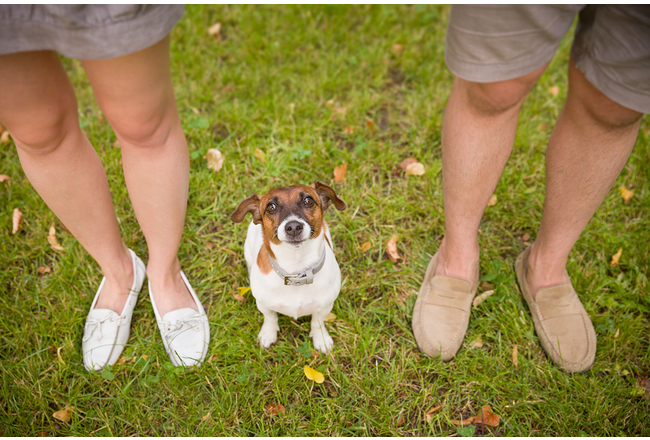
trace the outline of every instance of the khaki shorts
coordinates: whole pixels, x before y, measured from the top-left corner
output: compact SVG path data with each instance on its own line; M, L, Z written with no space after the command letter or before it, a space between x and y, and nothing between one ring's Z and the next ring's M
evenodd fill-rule
M571 27L575 15L579 13L579 20L575 32L571 55L577 68L583 72L588 80L609 98L626 107L644 113L650 113L650 5L454 5L451 9L446 38L445 63L454 74L466 80L477 82L493 82L517 78L538 69L552 59L562 39Z

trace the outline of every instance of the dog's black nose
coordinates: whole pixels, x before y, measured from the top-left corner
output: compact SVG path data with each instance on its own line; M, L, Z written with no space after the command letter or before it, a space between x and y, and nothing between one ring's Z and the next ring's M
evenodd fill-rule
M303 229L303 225L301 222L297 221L289 221L285 226L285 232L288 236L293 238L294 237L298 236L302 233Z

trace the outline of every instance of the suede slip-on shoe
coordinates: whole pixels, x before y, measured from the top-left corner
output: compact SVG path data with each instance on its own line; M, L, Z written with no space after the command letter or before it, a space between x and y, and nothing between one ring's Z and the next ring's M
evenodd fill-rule
M515 268L521 292L527 303L533 318L534 326L543 348L552 361L561 368L570 373L578 373L588 371L594 363L596 350L596 336L594 328L588 315L577 295L571 283L542 288L537 291L535 299L533 299L528 283L528 258L531 247L529 247L516 259Z
M477 290L478 278L478 267L474 279L470 281L443 275L434 275L438 257L438 252L432 258L429 264L414 307L412 325L416 342L420 351L431 357L439 357L444 361L451 361L460 348L468 327L473 299Z
M209 324L206 314L195 292L189 283L183 271L181 271L181 277L197 306L198 311L191 308L183 308L170 311L161 317L154 300L150 281L149 285L149 294L165 349L174 366L192 367L200 364L206 357L210 337Z
M117 361L129 338L132 314L146 275L146 269L144 264L130 248L129 251L132 257L134 281L128 294L128 298L121 315L110 309L94 309L106 279L103 278L91 306L86 320L82 342L82 349L84 366L89 371L93 370L100 371L108 365L112 365Z

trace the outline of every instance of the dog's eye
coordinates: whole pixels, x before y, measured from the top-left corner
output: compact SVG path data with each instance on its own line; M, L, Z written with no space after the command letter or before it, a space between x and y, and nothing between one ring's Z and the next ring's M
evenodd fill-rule
M269 203L271 204L267 205L267 212L272 213L274 213L277 209L277 205L274 203Z
M314 200L310 197L308 196L303 199L303 204L308 207L309 207L313 206L314 202Z

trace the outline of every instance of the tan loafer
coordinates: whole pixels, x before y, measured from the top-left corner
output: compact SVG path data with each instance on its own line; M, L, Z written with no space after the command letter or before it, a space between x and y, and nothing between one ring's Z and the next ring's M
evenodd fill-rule
M531 247L529 247L516 259L515 268L520 289L531 311L535 329L543 348L554 363L569 373L576 373L588 371L594 363L596 350L596 336L594 328L588 315L577 295L571 283L542 288L537 291L535 300L533 300L527 280L528 258Z
M420 350L425 354L431 357L439 357L444 361L450 361L458 351L462 343L468 327L472 303L477 289L478 279L478 269L474 280L469 281L453 277L434 274L437 263L438 252L432 258L429 264L414 307L412 325L416 342Z

